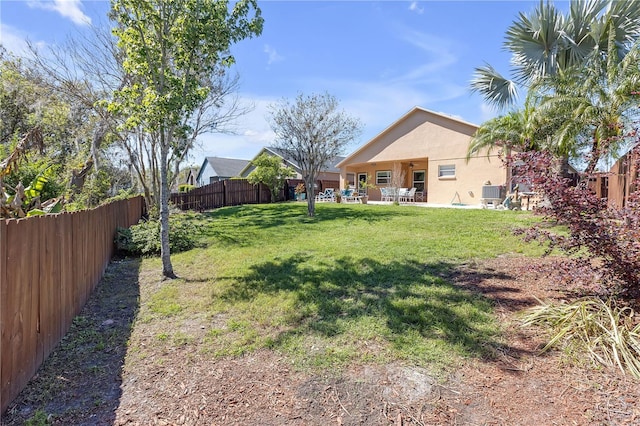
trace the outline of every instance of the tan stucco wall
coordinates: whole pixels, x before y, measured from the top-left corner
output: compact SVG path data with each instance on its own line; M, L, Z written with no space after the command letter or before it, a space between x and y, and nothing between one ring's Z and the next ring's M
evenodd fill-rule
M506 171L496 154L488 158L485 151L467 162L466 157L469 142L477 127L473 125L420 109L416 109L389 128L347 159L342 166L342 172L369 173L374 180L376 170L391 170L394 164L400 164L406 173L406 186L410 187L412 176L408 163L413 163L413 170L427 170L427 201L431 203L444 204L458 203L469 204L480 204L483 183L490 180L493 185L506 184ZM456 173L455 178L438 178L438 165L455 165ZM379 190L370 191L370 199L379 199Z
M500 159L494 156L488 158L484 156L473 158L467 163L466 158L447 158L430 160L430 167L428 173L428 202L438 204L445 204L460 203L469 205L480 204L483 182L490 181L492 185L502 185L506 183L506 171L502 166ZM438 166L442 165L455 165L456 171L456 178L438 178Z

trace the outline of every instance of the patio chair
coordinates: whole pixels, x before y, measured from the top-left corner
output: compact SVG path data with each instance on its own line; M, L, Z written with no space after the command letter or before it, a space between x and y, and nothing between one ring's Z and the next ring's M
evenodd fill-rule
M406 202L406 197L408 196L409 190L408 188L399 188L398 192L397 197L398 202Z
M317 202L335 202L335 193L333 188L326 188L325 191L321 192L316 195L315 200Z
M403 195L401 196L400 201L403 202L415 202L415 195L417 190L418 189L414 187L409 190Z
M393 200L393 189L388 187L382 187L380 188L381 196L381 201L386 202L392 202Z
M360 197L357 192L352 189L345 189L340 192L341 197L341 201L344 203L355 203L360 202Z
M335 192L334 188L326 188L324 192L325 192L325 201L331 202L335 202L336 201L335 196Z

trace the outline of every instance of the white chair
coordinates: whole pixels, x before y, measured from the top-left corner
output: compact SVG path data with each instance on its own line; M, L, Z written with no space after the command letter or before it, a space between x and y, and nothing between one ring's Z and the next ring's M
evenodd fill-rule
M405 202L406 200L406 198L409 192L409 189L407 188L399 188L397 195L397 198L398 202Z
M321 192L316 195L315 200L317 202L335 202L335 196L334 189L332 188L326 188L325 191Z
M391 188L386 187L382 187L380 188L381 194L381 201L386 202L392 202L393 200L393 189Z
M407 192L403 195L400 201L405 202L415 202L415 196L417 189L418 188L413 187Z

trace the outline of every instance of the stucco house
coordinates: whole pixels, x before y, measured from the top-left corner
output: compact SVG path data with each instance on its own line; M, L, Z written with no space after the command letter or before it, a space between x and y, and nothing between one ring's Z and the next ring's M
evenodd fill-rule
M263 147L252 160L254 160L264 153L282 158L283 163L291 167L295 170L296 174L292 179L303 179L299 165L294 161L283 151L274 147ZM334 181L338 182L340 177L340 170L335 165L344 159L344 157L337 157L329 161L328 166L319 173L318 180L323 181ZM240 176L243 177L248 176L254 168L250 161L242 171L241 169Z
M215 182L231 178L240 176L240 172L249 164L248 160L217 157L206 157L199 170L196 178L197 186L203 186Z
M387 187L397 183L398 177L402 177L402 182L397 186L410 188L416 187L420 196L418 201L440 204L481 204L483 185L488 182L495 186L507 184L509 171L505 169L496 151L489 153L481 152L467 160L467 150L471 137L479 127L457 118L418 107L414 108L336 165L340 170L340 185L342 189L353 181L367 181L377 187L367 190L370 200L381 200L380 187Z

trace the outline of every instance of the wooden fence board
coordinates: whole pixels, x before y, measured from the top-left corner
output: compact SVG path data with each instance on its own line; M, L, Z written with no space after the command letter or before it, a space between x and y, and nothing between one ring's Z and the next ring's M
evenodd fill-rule
M230 179L208 184L194 189L186 193L172 193L169 201L182 210L194 210L198 211L214 209L227 206L232 206L246 204L258 204L271 202L271 193L268 187L262 184L258 185L249 184L246 179ZM290 190L303 180L295 179L289 179L285 184L278 194L276 201L282 201L294 198L290 195ZM319 191L327 187L338 188L340 182L327 180L317 180Z
M22 219L8 222L6 229L7 233L6 240L7 246L7 269L6 282L10 285L6 294L4 314L4 320L7 328L3 346L5 353L3 360L3 403L13 399L17 394L17 389L21 389L26 383L26 370L28 366L25 362L25 357L27 344L25 334L26 323L30 314L29 310L31 309L28 280L24 277L26 270L26 261L28 257L26 246L28 235L23 235ZM6 371L4 363L9 366ZM24 252L26 256L21 256Z
M137 223L144 211L144 201L142 197L119 201L93 210L15 220L0 220L0 405L2 413L28 382L44 359L48 356L71 326L74 316L79 313L98 283L107 266L113 251L113 239L116 225L126 227Z
M6 220L0 220L0 407L5 407L5 395L10 393L8 392L9 385L5 379L9 377L10 365L5 365L3 361L5 354L4 346L5 337L9 332L8 324L6 320L8 311L6 305L8 298L8 286L2 284L6 282L7 263L6 265L7 255L6 247L7 242L6 237Z

